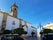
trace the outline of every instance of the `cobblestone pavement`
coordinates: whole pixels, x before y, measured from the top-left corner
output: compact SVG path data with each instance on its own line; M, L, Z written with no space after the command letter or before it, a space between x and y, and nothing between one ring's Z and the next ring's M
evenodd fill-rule
M25 40L37 40L37 37L32 37L24 39Z

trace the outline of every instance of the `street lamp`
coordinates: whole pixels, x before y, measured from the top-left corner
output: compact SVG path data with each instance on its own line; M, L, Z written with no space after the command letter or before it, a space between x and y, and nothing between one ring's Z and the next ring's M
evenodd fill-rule
M15 23L15 21L13 21L12 26L13 24L12 29L12 35L13 33Z

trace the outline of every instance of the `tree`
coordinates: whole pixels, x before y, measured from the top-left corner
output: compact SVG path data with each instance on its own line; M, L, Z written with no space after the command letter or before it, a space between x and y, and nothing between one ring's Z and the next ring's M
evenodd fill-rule
M42 29L42 32L39 33L42 34L53 33L53 30L49 29L44 29L43 31Z
M24 34L24 29L22 28L18 28L14 30L15 35L16 34L20 34L18 35Z
M9 30L5 30L4 29L3 34L10 34L12 32Z

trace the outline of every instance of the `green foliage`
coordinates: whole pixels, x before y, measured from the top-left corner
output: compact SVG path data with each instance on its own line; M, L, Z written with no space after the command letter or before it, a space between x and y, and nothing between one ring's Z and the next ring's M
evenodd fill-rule
M18 28L14 30L15 35L16 34L20 34L18 35L24 34L24 29L22 28Z
M16 29L12 30L14 31L10 30L5 30L4 29L3 34L10 34L10 33L15 34L19 34L19 35L23 34L27 34L26 30L25 32L23 28L18 28ZM14 33L12 33L12 32L13 32Z
M12 32L9 30L5 30L4 29L3 34L10 34Z
M53 33L53 30L49 29L45 29L41 32L39 33L42 34L42 33L45 34L49 33Z

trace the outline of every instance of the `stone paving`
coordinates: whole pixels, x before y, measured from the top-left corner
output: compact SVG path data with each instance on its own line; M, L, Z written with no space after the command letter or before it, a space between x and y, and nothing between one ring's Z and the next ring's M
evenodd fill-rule
M37 37L31 37L30 38L26 38L23 40L37 40Z

